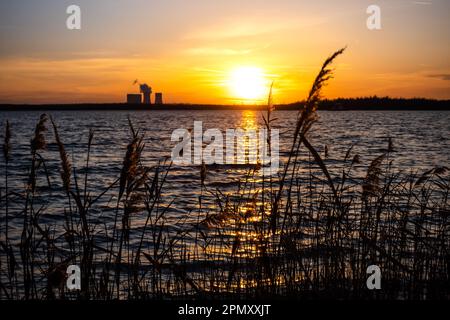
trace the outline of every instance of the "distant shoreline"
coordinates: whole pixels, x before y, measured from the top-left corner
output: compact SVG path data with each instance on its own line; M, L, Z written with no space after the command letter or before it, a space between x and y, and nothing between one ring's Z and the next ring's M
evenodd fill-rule
M268 107L264 105L230 105L208 104L174 104L154 105L115 103L85 103L83 104L0 104L0 111L85 111L89 110L98 111L139 111L162 110L166 111L173 110L185 111L194 110L247 110L264 111ZM412 99L406 99L384 98L372 97L374 98L358 98L344 99L324 100L320 102L319 110L344 111L368 110L381 111L399 110L410 111L450 111L450 100ZM290 104L282 104L274 106L276 110L299 110L302 106L302 101Z

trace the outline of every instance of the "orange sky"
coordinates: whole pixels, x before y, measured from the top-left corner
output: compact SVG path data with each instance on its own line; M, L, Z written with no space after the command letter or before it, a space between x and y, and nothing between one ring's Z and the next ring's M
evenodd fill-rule
M106 1L78 1L82 11L82 30L70 31L65 28L65 3L47 0L37 4L20 0L0 5L0 37L2 45L0 49L0 103L49 103L124 102L126 93L137 92L138 88L132 84L136 78L149 84L155 92L163 92L165 102L206 103L239 103L246 102L242 97L238 97L230 84L233 71L242 67L252 67L262 70L266 86L273 80L275 103L287 103L303 99L323 60L332 52L347 45L349 50L336 61L336 77L325 90L326 97L350 97L372 95L402 97L450 98L450 86L449 1L377 1L382 9L382 30L372 32L366 28L366 7L374 1L318 1L313 4L287 0L270 4L260 0L238 1L156 1L150 6L148 2L137 0L113 3ZM262 98L250 102L264 102Z

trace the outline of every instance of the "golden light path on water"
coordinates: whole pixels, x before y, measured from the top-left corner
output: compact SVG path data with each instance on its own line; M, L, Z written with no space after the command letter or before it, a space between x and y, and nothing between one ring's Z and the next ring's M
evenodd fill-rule
M264 225L264 221L270 213L270 209L267 204L261 201L262 181L261 170L256 169L256 163L250 162L250 153L258 153L258 130L262 128L258 118L261 116L260 112L248 110L241 112L241 119L238 127L246 133L253 132L257 133L253 138L251 134L243 140L246 153L246 164L249 164L242 171L246 178L241 182L246 186L229 194L230 197L239 198L238 205L231 201L224 204L220 217L222 221L219 234L226 235L231 243L229 246L209 246L206 252L206 257L211 257L225 255L233 255L236 259L249 260L256 259L261 256L262 251L267 252L270 240L270 235ZM244 283L241 278L238 284L234 283L233 286L246 287L251 287L253 284L249 281L244 281ZM208 231L214 233L214 228Z

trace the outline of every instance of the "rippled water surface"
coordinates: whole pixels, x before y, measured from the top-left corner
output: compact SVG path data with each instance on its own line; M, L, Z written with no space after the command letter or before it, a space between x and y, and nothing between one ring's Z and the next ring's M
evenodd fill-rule
M218 128L223 132L227 129L256 129L263 125L262 112L252 111L168 111L104 112L88 111L52 112L51 114L59 128L61 138L70 156L75 168L80 170L80 176L85 163L89 130L94 129L95 133L90 162L88 188L94 195L118 178L127 146L131 136L127 116L144 135L145 147L142 158L146 166L152 166L170 155L175 143L171 141L171 133L178 128L192 129L195 121L203 121L203 130ZM389 137L393 139L395 151L393 158L393 166L406 172L413 171L424 171L434 166L448 166L450 161L450 112L364 111L354 111L338 112L325 111L320 113L320 118L310 132L310 141L322 155L326 145L329 153L326 161L332 175L336 176L340 174L339 168L348 149L353 145L352 153L360 156L361 162L358 169L362 178L369 163L386 149ZM34 128L40 116L40 112L0 112L3 133L6 119L10 120L12 133L12 159L9 170L11 186L19 188L25 186L30 160L30 140L34 132ZM169 174L163 191L167 201L174 201L169 213L176 217L194 210L198 204L198 196L201 190L199 166L174 166ZM241 167L219 166L208 171L206 183L210 188L217 188L224 192L236 190L237 181L245 176L246 168ZM285 159L292 142L292 134L297 113L293 111L278 111L273 114L274 121L273 126L280 129L280 144L281 164ZM51 185L60 187L59 168L59 156L50 127L47 135L48 149L41 154L46 159ZM64 206L64 197L53 192L51 197L46 199L49 209L58 215ZM103 200L106 208L114 199L114 195ZM308 153L304 151L304 159L308 160Z

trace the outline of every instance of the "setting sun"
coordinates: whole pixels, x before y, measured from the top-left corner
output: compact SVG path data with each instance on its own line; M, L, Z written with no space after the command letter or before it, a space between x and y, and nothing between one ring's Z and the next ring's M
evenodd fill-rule
M231 91L235 98L247 100L255 100L262 99L266 95L267 87L267 81L264 74L263 70L259 68L255 67L240 67L233 70L230 75L229 84Z

